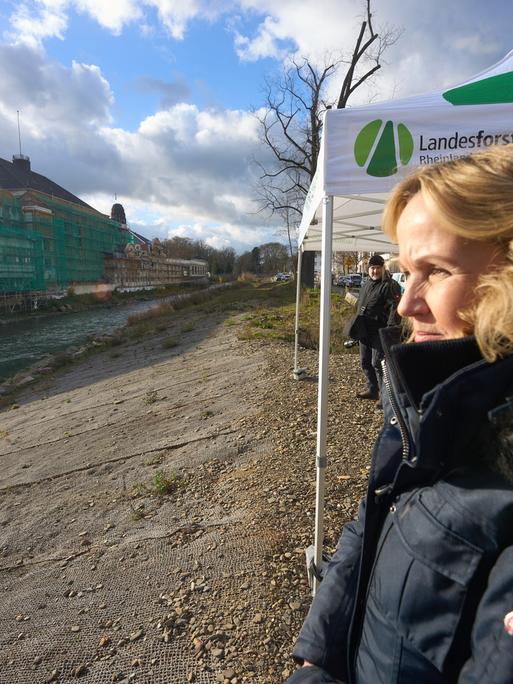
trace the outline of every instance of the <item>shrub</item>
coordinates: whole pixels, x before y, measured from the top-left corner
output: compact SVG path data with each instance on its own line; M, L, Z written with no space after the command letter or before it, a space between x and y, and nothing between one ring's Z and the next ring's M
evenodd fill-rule
M158 395L156 390L152 389L149 389L145 394L143 400L144 403L149 405L154 403L158 401Z
M180 478L174 470L170 474L166 474L163 470L158 470L154 476L154 488L157 495L162 496L172 493L177 489L180 483Z
M162 347L164 349L168 349L176 347L179 343L176 338L172 337L169 337L163 342Z

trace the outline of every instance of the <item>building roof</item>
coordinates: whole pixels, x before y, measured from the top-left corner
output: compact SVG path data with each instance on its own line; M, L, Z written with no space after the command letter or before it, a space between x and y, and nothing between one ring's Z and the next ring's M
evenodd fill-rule
M97 212L95 209L74 195L46 177L31 170L29 157L22 155L14 155L12 163L0 157L0 188L12 191L21 190L25 191L30 189L77 204Z
M128 228L128 231L135 236L138 241L139 242L148 246L151 247L152 243L152 240L147 238L136 232L130 228Z

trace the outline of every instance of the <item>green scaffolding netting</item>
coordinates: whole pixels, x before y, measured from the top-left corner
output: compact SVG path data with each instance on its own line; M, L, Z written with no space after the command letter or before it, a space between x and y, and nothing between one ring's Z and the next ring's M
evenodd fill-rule
M122 228L120 224L97 212L33 192L34 205L21 207L19 201L11 195L3 192L0 198L0 292L17 292L36 289L66 288L75 283L101 281L104 276L104 257L122 251L130 237Z
M42 236L32 231L15 228L10 228L0 225L0 292L17 292L31 290L45 290L43 246Z

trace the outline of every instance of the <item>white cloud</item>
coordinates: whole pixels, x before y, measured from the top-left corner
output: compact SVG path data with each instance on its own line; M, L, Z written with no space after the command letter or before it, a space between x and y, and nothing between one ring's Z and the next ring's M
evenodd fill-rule
M206 239L206 243L210 246L216 249L221 250L227 248L233 247L233 240L218 235L214 235Z
M233 220L254 221L246 216L253 179L248 166L248 158L258 147L257 122L251 114L234 111L207 112L198 110L195 106L182 104L147 118L141 124L137 132L130 134L118 131L114 140L106 130L121 157L128 160L136 158L140 173L131 176L133 184L132 192L140 196L150 191L153 201L174 205L181 213L186 209L190 215L220 220L229 216ZM130 153L127 159L126 150Z
M157 10L159 18L172 37L181 41L184 37L188 22L201 13L203 3L198 0L189 0L187 3L182 0L146 0L146 4L153 7Z
M69 21L68 13L72 8L79 13L87 14L100 25L114 34L119 35L125 26L142 18L143 14L140 3L134 0L22 0L9 18L12 29L6 36L13 42L22 42L34 47L42 44L46 38L55 38L64 39Z
M269 15L259 26L255 37L251 38L243 35L237 31L234 32L234 41L237 54L242 61L256 61L263 58L270 57L281 60L285 59L289 51L281 43L284 37L281 28L281 24L271 17Z
M172 238L173 236L188 237L194 240L201 240L213 247L220 249L232 247L238 252L247 251L251 249L256 245L271 241L276 239L275 231L267 226L249 227L226 223L222 223L214 225L198 222L187 224L182 224L168 230L165 237Z
M0 155L7 159L15 150L11 148L16 138L16 108L21 110L23 152L30 154L33 170L49 177L106 213L110 211L116 192L125 206L128 220L148 235L164 237L169 229L180 224L192 227L193 235L222 245L233 244L239 249L246 249L263 241L274 228L269 228L252 200L254 177L248 159L259 150L258 123L252 113L236 110L202 110L194 105L181 103L145 118L134 132L110 126L113 94L99 67L75 62L68 68L48 60L40 51L24 45L0 46L0 68L5 76L0 83Z
M454 46L457 50L478 56L485 55L485 56L496 53L499 45L493 41L483 40L483 37L477 34L458 37L454 40Z
M306 57L319 66L323 65L327 54L332 58L350 56L364 14L364 2L360 0L273 0L102 0L22 0L11 15L9 39L13 42L25 42L32 46L41 45L50 37L64 38L71 9L89 16L114 34L120 34L127 25L137 22L142 35L149 37L160 27L176 40L184 40L189 25L194 20L213 21L223 18L231 28L236 52L242 61L255 61L265 58L284 60L290 52ZM384 67L367 85L356 92L351 101L353 105L372 100L406 95L444 85L466 77L488 65L490 60L505 54L510 46L509 26L513 20L513 7L500 0L487 0L487 16L497 21L476 22L475 18L482 15L482 3L478 0L455 0L451 3L393 0L382 3L374 0L373 26L379 30L384 26L404 27L405 31L400 41L384 55ZM331 79L330 86L334 97L341 86L342 70L340 76ZM406 70L403 62L416 63L416 72Z
M205 110L188 101L188 83L146 79L139 83L163 96L160 110L145 117L130 131L112 127L114 95L101 67L75 60L69 68L48 59L42 47L47 38L65 39L71 10L87 15L111 33L118 34L135 22L145 37L164 30L176 40L183 40L192 20L214 21L222 17L229 25L240 59L254 61L270 57L282 60L289 49L320 65L328 51L334 57L351 51L360 24L363 2L356 0L176 0L20 0L10 18L9 45L0 45L0 155L9 158L16 135L16 110L21 110L23 148L32 157L32 167L108 213L116 192L125 206L128 220L148 235L164 237L171 231L180 231L216 246L236 245L244 250L274 237L274 229L266 225L252 201L254 176L248 162L253 154L262 155L256 118L244 110ZM360 91L350 104L365 102L374 96L384 99L428 91L470 76L506 52L510 45L509 28L513 14L500 0L489 0L486 7L491 18L499 7L506 16L495 24L475 23L482 9L478 0L443 2L389 0L385 4L376 2L375 28L384 22L406 28L401 40L384 56L387 62L370 87ZM333 96L340 86L341 75L331 80ZM231 22L235 10L241 20Z
M13 43L25 43L33 47L38 46L44 39L55 37L63 40L68 24L68 19L65 10L66 2L40 2L31 5L21 2L10 17L10 23L13 30L5 33Z
M114 99L109 85L98 66L73 62L71 68L67 68L55 62L51 62L38 50L20 44L13 46L0 45L0 70L2 74L0 81L0 105L3 109L6 119L12 123L16 115L16 109L21 111L24 128L33 136L39 138L49 138L70 132L85 132L89 129L110 122L110 112Z
M69 3L74 5L77 11L86 13L96 20L100 25L109 30L116 35L120 34L124 26L140 19L144 15L139 3L134 0L74 0Z
M386 4L374 0L373 5L373 28L381 33L390 27L404 30L400 40L384 54L382 68L371 81L352 96L350 104L354 105L429 91L453 83L477 73L511 49L510 27L513 20L513 5L502 0L488 0L486 7L486 21L475 21L484 14L481 0L455 0L451 2L415 0L407 3L402 0L387 0ZM357 0L282 0L240 0L240 11L263 17L251 34L243 29L241 20L233 31L235 47L241 59L252 60L268 57L282 58L281 48L285 45L296 45L296 55L307 57L312 63L322 66L326 56L347 58L351 54L363 18L364 3ZM330 81L331 95L335 97L341 85L343 66L339 74Z
M49 0L22 0L10 19L12 26L19 35L19 39L32 44L38 43L49 37L57 37L62 38L67 26L67 13L72 9L79 13L87 14L99 24L116 35L120 34L125 26L139 21L143 33L151 34L149 11L155 11L161 24L175 40L183 39L190 21L197 18L213 21L237 3L223 0Z
M203 19L209 21L214 21L224 14L237 8L240 3L235 0L143 0L143 4L156 9L160 20L173 38L179 40L183 39L189 23L195 19Z
M322 62L326 52L340 53L344 46L351 47L355 36L355 27L359 26L358 20L362 13L363 4L352 0L302 0L301 4L293 0L281 0L279 4L273 0L240 0L241 8L265 16L253 37L247 36L245 52L249 55L271 56L271 49L266 55L266 47L274 44L280 57L282 52L278 50L279 41L292 41L297 47L297 53L310 59L314 62Z

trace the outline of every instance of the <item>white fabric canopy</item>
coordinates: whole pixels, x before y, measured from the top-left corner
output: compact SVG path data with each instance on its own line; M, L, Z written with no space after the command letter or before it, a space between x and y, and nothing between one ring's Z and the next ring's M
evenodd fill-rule
M319 251L321 240L321 206L324 196L336 197L333 209L333 251L388 251L389 240L379 235L380 208L392 187L415 167L464 156L493 144L513 143L512 105L513 101L513 51L492 67L469 80L440 92L367 106L326 111L317 171L313 180L305 203L298 241L303 250Z
M317 448L316 452L317 474L315 541L315 565L320 568L323 540L324 479L326 460L327 393L330 325L331 263L332 251L395 252L395 248L381 230L381 215L388 194L395 184L417 166L458 158L495 144L513 144L513 51L493 67L462 83L443 91L401 100L354 108L328 111L325 116L318 166L306 199L298 239L298 273L303 251L322 251L321 282ZM298 369L299 291L298 287L296 305L295 377L301 377L303 369Z
M382 193L373 195L349 196L338 196L333 199L333 237L332 241L333 251L355 251L384 252L395 251L395 245L391 245L390 240L381 232L381 217L387 194ZM321 251L322 241L322 222L319 217L314 219L314 224L310 223L307 231L303 238L302 247L304 251Z

